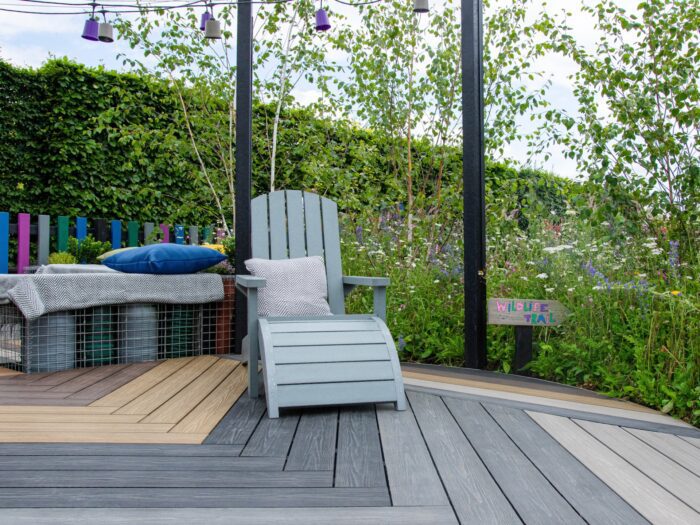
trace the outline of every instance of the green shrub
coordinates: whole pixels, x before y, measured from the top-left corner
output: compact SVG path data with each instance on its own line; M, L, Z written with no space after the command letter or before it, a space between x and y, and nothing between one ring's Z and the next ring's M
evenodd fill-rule
M49 255L48 262L50 264L76 264L78 261L75 256L70 253L66 252L54 252Z
M112 249L111 243L107 242L96 241L90 234L81 240L73 237L68 238L68 247L67 252L75 258L79 262L83 264L100 264L98 257Z

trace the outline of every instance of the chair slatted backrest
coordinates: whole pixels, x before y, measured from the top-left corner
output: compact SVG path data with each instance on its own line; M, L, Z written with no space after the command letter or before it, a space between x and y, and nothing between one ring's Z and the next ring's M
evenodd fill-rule
M312 256L322 256L325 260L329 303L332 313L337 314L344 314L344 301L337 206L335 202L312 193L295 190L283 190L256 197L251 203L251 218L252 254L253 258L274 259L285 259Z

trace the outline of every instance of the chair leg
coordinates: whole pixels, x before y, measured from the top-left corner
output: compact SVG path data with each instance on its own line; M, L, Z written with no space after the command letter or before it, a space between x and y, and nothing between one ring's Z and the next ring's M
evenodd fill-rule
M269 406L269 403L268 406L268 417L271 419L275 419L279 418L279 408L276 406Z
M407 409L407 405L405 395L402 395L395 403L395 409L398 411L404 411Z

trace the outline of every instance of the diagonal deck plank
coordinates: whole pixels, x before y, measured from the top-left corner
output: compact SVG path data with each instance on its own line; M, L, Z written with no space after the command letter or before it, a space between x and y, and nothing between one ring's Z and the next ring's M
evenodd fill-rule
M172 429L171 433L199 433L208 434L218 423L247 388L247 373L243 366L239 366L232 371L217 388Z
M73 379L51 388L50 392L69 394L74 394L103 380L127 367L129 365L113 365L107 366L95 367Z
M229 445L233 444L242 445L246 444L266 411L265 401L259 398L252 399L244 392L229 411L210 434L205 442L209 444Z
M217 362L217 358L213 356L202 356L192 360L163 380L122 407L118 409L115 413L122 414L137 414L148 415L169 400L186 387Z
M133 380L102 398L91 403L91 406L113 407L118 408L124 406L162 381L190 362L194 358L181 358L164 361L160 363L155 367Z
M408 397L423 435L458 518L462 523L521 523L520 519L465 436L440 397L416 392L409 392Z
M653 480L690 506L696 511L700 511L700 477L692 473L639 439L619 427L584 421L574 421L580 426L611 449Z
M479 403L472 401L459 401L453 398L446 398L444 402L480 458L521 519L527 524L576 523L584 524L583 520L571 506L557 491L534 465L510 439Z
M675 435L635 429L625 429L629 432L679 464L688 469L696 474L700 474L700 451L695 447L686 441Z
M157 361L137 363L131 364L102 380L69 396L68 399L80 399L92 402L103 397L135 379L151 369L159 365Z
M483 405L495 420L525 455L567 500L587 522L593 525L628 525L648 522L595 475L585 467L553 438L532 420L524 411L491 403Z
M214 390L240 363L235 361L220 359L184 388L170 398L153 412L142 420L146 423L177 423Z
M700 515L681 501L631 465L568 418L533 412L527 412L535 421L574 455L595 474L652 523L663 523L696 524L700 519Z
M376 410L389 486L394 506L419 506L450 505L446 495L436 469L412 411L408 410L398 412L390 405L378 405Z

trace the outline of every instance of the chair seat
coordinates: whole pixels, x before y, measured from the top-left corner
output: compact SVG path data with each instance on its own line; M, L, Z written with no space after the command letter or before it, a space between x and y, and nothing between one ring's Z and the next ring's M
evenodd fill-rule
M268 318L259 320L259 337L269 417L278 417L279 408L316 405L332 405L377 402L394 402L399 410L405 409L405 399L399 362L393 339L385 323L379 317L366 315L336 315L332 316L305 318Z

